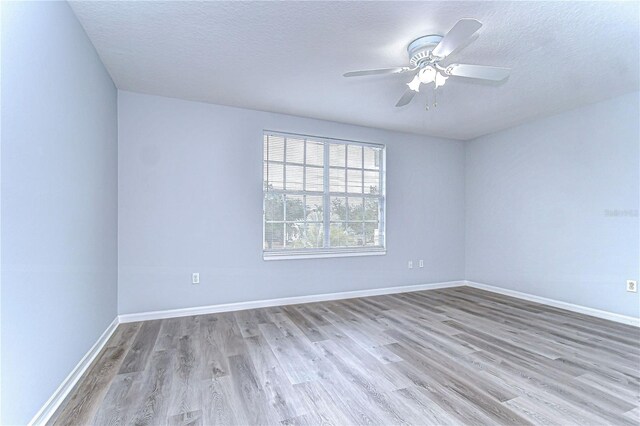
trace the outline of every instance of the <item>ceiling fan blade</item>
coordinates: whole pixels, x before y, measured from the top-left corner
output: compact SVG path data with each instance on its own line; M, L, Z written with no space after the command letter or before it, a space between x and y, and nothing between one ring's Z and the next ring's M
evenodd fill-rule
M449 31L434 49L433 48L432 54L437 57L444 58L465 42L468 39L476 32L477 32L483 24L474 19L465 18L459 20Z
M365 76L369 75L392 74L401 73L411 71L416 68L404 67L395 67L393 68L377 69L354 71L345 73L343 76L346 77Z
M445 73L449 75L463 77L496 81L501 81L508 77L510 73L510 68L487 66L463 64L452 64L446 68Z
M417 93L417 92L408 88L406 90L395 106L398 107L404 106L408 104L413 98Z

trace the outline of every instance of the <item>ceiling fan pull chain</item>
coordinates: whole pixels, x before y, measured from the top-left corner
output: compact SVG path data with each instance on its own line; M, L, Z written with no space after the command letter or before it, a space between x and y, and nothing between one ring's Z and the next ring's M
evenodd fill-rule
M433 108L437 107L437 89L434 87L433 91L434 101Z
M429 100L428 91L425 91L426 100L426 104L425 109L427 111L429 111Z

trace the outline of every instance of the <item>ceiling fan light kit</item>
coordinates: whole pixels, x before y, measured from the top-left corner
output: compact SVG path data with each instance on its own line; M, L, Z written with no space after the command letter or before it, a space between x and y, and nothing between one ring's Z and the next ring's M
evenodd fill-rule
M371 75L404 73L417 71L412 80L407 83L408 88L397 103L396 107L407 105L420 90L420 86L433 84L434 98L436 89L444 85L450 76L493 81L501 81L507 78L510 70L507 68L478 65L454 64L443 66L439 63L444 60L453 52L471 38L483 25L475 19L464 18L459 20L445 36L435 34L422 36L412 41L407 48L410 66L348 72L343 76L351 77ZM434 106L438 105L434 101Z

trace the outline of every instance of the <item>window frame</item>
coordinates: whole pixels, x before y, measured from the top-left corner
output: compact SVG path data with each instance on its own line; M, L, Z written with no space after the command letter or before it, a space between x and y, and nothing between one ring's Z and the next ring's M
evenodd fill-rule
M262 217L263 233L262 237L263 255L263 260L275 260L367 256L386 255L387 240L386 229L386 145L384 144L333 138L264 129L262 141L263 145L262 166L263 170L262 185L263 212ZM277 249L265 249L265 243L267 228L265 199L268 192L282 194L323 196L323 243L328 242L331 224L330 216L331 210L330 203L331 197L349 197L372 198L378 200L379 208L378 229L381 230L382 244L378 246L329 247L315 248L289 249L285 248ZM280 161L270 161L265 158L264 151L265 138L269 136L297 139L309 140L322 143L324 151L323 158L323 188L322 193L306 191L304 187L299 191L283 189L272 190L268 191L266 187L265 165L268 161L274 163L280 163ZM364 161L361 168L349 167L347 161L343 166L333 166L333 168L344 169L346 174L350 170L361 170L363 174L363 190L361 194L349 193L347 184L345 181L345 192L330 192L330 172L331 166L329 156L330 144L339 144L344 145L346 151L350 145L380 149L379 170L379 195L365 194L364 189L364 172L373 170L365 168ZM286 168L287 161L285 149L282 165ZM283 181L286 189L286 174ZM303 167L307 166L305 157ZM286 217L283 217L283 223L286 223ZM363 219L363 226L367 221ZM345 218L345 223L349 222Z

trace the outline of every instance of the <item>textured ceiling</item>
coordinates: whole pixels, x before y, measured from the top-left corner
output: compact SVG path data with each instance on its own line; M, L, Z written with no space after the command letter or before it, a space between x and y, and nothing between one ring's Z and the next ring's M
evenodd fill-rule
M323 119L380 128L467 140L535 118L640 89L639 2L584 2L202 2L88 1L70 3L119 89ZM449 57L452 62L512 67L511 77L501 84L474 83L460 78L451 78L438 94L438 107L426 112L424 93L403 109L393 107L411 78L410 74L343 79L344 71L407 65L406 46L412 39L425 34L444 33L461 17L473 17L484 23L476 40Z

